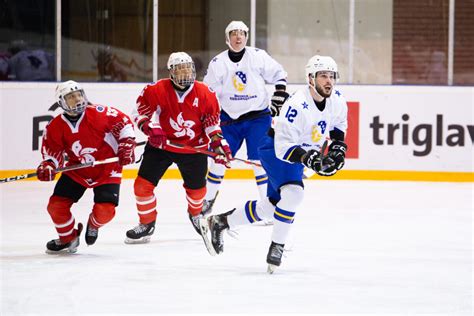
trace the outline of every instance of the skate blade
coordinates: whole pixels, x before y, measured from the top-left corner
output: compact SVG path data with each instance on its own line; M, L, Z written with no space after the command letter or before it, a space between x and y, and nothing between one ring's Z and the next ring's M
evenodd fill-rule
M269 264L267 268L267 273L269 274L273 274L275 271L277 267L276 265L270 264Z
M127 237L124 241L125 244L145 244L150 242L151 238L151 236L146 236L139 239L132 239Z
M211 256L215 256L216 254L216 252L208 236L209 231L208 222L206 218L201 218L199 221L199 223L201 231L201 236L204 242L205 246L207 250Z

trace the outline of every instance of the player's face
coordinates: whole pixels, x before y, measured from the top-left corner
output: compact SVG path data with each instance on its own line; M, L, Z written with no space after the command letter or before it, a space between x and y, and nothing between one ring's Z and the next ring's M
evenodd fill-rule
M69 112L67 113L73 115L74 115L78 114L73 112L79 105L83 104L84 100L84 97L81 91L75 91L66 95L65 95L64 99L69 109L73 110Z
M317 71L315 82L316 90L322 97L326 98L330 96L332 92L334 85L335 85L336 75L334 72L330 71L319 71L318 73Z
M194 81L195 77L195 72L194 65L191 63L183 63L181 64L175 65L171 71L172 76L174 83L182 87L191 85Z
M241 30L235 30L230 32L229 36L230 46L231 46L233 51L238 52L239 52L246 46L247 40L247 36L245 31Z

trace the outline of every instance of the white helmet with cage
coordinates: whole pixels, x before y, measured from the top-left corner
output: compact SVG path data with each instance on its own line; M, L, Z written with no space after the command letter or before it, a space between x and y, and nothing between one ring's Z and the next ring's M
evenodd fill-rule
M77 82L70 80L58 84L55 91L56 100L62 109L67 113L74 116L83 113L88 103L87 98L83 89ZM74 104L68 104L67 99L66 101L66 96L72 93L76 92L76 91L80 92L81 98Z
M167 63L167 67L170 73L170 77L173 82L179 87L184 88L189 86L195 82L196 76L196 72L194 63L191 57L187 53L183 52L175 52L170 55Z
M314 55L316 56L311 57L308 62L305 68L306 81L310 74L312 78L316 78L316 73L322 71L334 72L334 79L337 81L339 78L339 76L337 64L333 58L329 56Z
M248 35L249 29L245 23L241 21L231 21L228 25L225 30L225 34L226 44L232 49L231 45L230 44L230 33L233 31L244 31L246 35L246 40L248 39Z

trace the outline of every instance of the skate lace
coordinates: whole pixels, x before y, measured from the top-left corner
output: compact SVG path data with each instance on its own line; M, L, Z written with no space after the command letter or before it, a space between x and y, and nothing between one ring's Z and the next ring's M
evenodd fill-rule
M274 245L271 250L270 252L270 256L273 257L277 258L281 258L283 254L284 248L283 246L279 245Z
M133 228L133 231L138 234L139 234L147 230L148 226L149 225L142 224L140 223L139 225Z

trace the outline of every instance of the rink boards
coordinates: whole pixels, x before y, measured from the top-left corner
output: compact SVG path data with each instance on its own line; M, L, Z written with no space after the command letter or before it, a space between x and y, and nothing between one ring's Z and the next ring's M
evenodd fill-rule
M397 86L341 85L336 87L348 101L349 117L348 143L349 149L345 168L332 179L435 181L473 182L474 94L474 87L418 86ZM0 83L0 101L2 113L0 123L2 149L0 163L0 177L7 177L33 171L41 160L40 149L42 131L49 120L60 113L61 109L53 108L55 83L5 83ZM135 105L135 100L146 83L82 83L91 102L117 107L129 115ZM242 179L253 178L253 171L243 164L234 163L232 169L227 172L226 178ZM136 176L138 165L133 165L124 169L124 178L132 178ZM177 168L172 167L164 177L171 179L180 178ZM301 85L290 85L288 89L291 93L302 86ZM244 147L237 157L246 158L246 152ZM145 140L144 135L138 131L138 141ZM272 91L273 87L268 85L268 91ZM141 147L136 153L141 155Z

